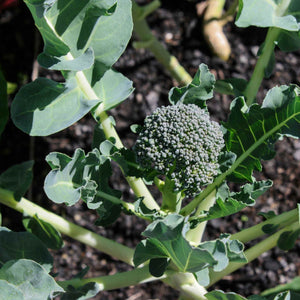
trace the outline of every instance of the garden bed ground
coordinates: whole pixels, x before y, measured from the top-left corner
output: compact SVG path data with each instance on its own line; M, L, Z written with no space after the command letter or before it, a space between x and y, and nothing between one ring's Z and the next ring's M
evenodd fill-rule
M35 165L34 170L35 177L31 196L34 201L76 223L130 247L135 247L145 226L144 222L125 215L109 228L96 227L93 224L97 217L94 212L88 211L83 203L79 203L73 207L59 206L49 201L42 190L43 181L49 170L44 158L50 151L58 151L71 155L77 147L90 151L94 121L91 117L86 117L62 132L43 138L30 138L18 130L10 120L0 142L0 172L12 165L29 159L30 151L34 150ZM162 7L148 18L149 23L155 34L192 75L196 72L200 63L206 63L218 79L233 77L250 79L259 45L263 42L266 31L258 28L239 29L231 23L226 25L225 31L232 48L231 58L226 63L212 56L204 41L201 31L201 21L196 13L194 1L162 1ZM285 139L276 145L278 151L276 158L263 164L264 168L260 178L271 178L274 182L274 187L259 199L254 207L244 209L240 214L209 222L205 239L215 238L222 232L234 233L239 230L250 226L263 219L257 216L257 212L273 210L278 213L295 208L300 198L300 141ZM177 84L147 50L136 50L130 45L115 67L134 82L135 91L129 99L111 112L117 122L117 128L125 145L130 148L134 143L135 135L128 130L131 124L141 123L144 117L158 106L167 104L167 94L170 88ZM36 53L41 51L42 47L39 36L36 32L30 15L25 5L20 3L17 7L0 12L0 63L8 81L21 85L30 81ZM300 274L300 241L294 249L286 253L278 249L272 250L239 271L228 276L216 284L215 288L240 293L246 296L258 293L279 283L284 283ZM68 279L87 266L91 267L87 276L100 276L131 269L127 265L114 260L108 256L76 242L66 237L64 249L54 252L54 273L58 273L58 279ZM278 84L300 83L300 52L284 53L276 51L276 65L272 77L264 82L259 94L260 102L267 90ZM128 299L132 300L153 299L175 299L178 294L160 282L156 282L100 294L94 299ZM219 121L226 120L232 98L216 94L213 100L209 101L209 109L213 118ZM2 206L3 225L16 230L23 230L20 215ZM111 180L114 187L123 191L124 198L133 200L133 196L117 168ZM60 74L39 69L39 76L45 76L57 80L61 79Z

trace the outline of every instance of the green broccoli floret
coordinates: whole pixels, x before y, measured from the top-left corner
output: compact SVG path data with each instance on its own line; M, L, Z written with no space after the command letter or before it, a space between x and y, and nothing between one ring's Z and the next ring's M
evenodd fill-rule
M184 191L187 196L193 196L197 194L201 191L201 187L211 183L218 171L218 157L224 145L223 135L218 123L211 121L209 115L206 110L200 108L194 104L181 104L158 108L150 115L145 118L144 125L140 130L139 135L134 148L138 161L142 167L148 170L156 170L159 174L164 175L175 182L175 192Z

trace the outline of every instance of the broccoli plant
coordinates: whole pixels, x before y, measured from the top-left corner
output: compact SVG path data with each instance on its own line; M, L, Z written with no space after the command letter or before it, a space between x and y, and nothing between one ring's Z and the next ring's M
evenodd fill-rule
M98 214L97 225L108 227L124 214L146 220L141 240L134 249L79 226L23 197L32 181L32 160L13 166L0 175L0 203L22 213L25 232L14 232L4 226L0 228L0 298L21 300L38 299L90 299L103 291L159 280L179 291L181 299L221 300L247 300L234 292L226 293L213 289L213 285L225 276L240 268L276 246L284 250L293 248L300 232L300 206L278 215L273 212L264 213L265 221L231 235L223 231L215 240L203 240L207 221L234 214L249 206L255 205L256 199L272 186L272 180L257 180L254 173L262 170L261 160L271 160L275 154L275 143L285 137L300 138L300 89L296 84L276 86L267 92L261 105L256 102L256 95L263 78L271 74L274 63L274 48L277 44L283 51L299 49L300 1L241 0L236 23L240 27L255 26L270 27L265 41L261 47L254 72L249 82L238 79L217 81L206 65L201 64L193 79L185 86L172 88L169 93L169 105L157 108L139 125L131 126L136 135L136 142L132 149L125 148L115 128L115 122L107 112L121 103L133 92L132 82L112 68L125 49L133 30L132 13L137 33L148 32L144 20L152 5L141 8L129 0L70 1L58 0L25 0L44 41L44 51L37 57L40 65L50 70L61 71L66 82L57 82L48 78L38 78L20 89L12 102L11 117L16 127L32 136L47 136L67 128L90 112L95 120L93 149L89 153L77 148L72 156L57 152L49 153L46 158L50 171L44 180L44 191L48 198L58 204L71 206L80 203ZM60 249L63 244L62 233L132 266L132 270L99 277L90 277L84 269L70 280L57 280L51 271L53 267L53 259L48 249ZM216 90L233 96L227 121L219 123L211 119L206 102L213 97ZM298 278L289 284L248 298L259 300L300 299ZM113 189L109 181L112 173L112 163L117 164L135 195L135 201L129 201L123 192ZM3 110L0 131L4 129L8 114L6 93L0 93L0 103ZM161 47L147 33L144 41L154 52ZM157 188L161 195L155 198L150 191L149 184ZM1 74L0 81L1 89L5 90L6 82ZM172 69L179 78L182 70L177 64L180 71ZM257 9L263 9L265 14L257 14ZM246 243L260 239L250 246ZM171 58L164 52L163 58Z

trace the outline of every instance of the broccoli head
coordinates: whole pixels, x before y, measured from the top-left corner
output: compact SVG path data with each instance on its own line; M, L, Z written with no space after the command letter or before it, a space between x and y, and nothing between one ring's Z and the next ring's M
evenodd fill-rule
M193 196L197 194L201 191L201 187L211 183L219 168L218 157L224 145L223 135L218 123L211 121L209 115L206 110L200 108L194 104L179 104L158 108L150 115L145 118L144 125L140 130L139 135L134 148L138 161L142 167L148 170L156 170L158 174L164 175L174 181L175 187L174 192L184 191L187 196Z

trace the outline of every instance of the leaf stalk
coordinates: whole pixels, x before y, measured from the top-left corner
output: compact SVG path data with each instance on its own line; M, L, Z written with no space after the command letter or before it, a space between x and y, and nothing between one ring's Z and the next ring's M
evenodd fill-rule
M12 208L17 211L28 214L29 216L33 216L37 215L40 219L50 224L60 232L76 240L101 251L126 263L133 266L133 258L134 250L128 247L114 241L101 236L95 233L66 220L63 218L23 198L18 202L14 198L12 192L5 190L0 188L0 203Z
M218 272L211 272L210 275L210 284L206 287L208 288L221 279L225 276L233 272L242 267L246 264L250 262L258 257L265 252L269 251L271 249L277 245L277 242L281 234L286 231L295 231L299 229L300 229L300 225L298 221L297 221L292 224L288 226L285 227L279 231L265 239L259 243L245 251L245 255L248 261L247 263L237 263L233 262L229 263L228 267L223 270L224 271Z

